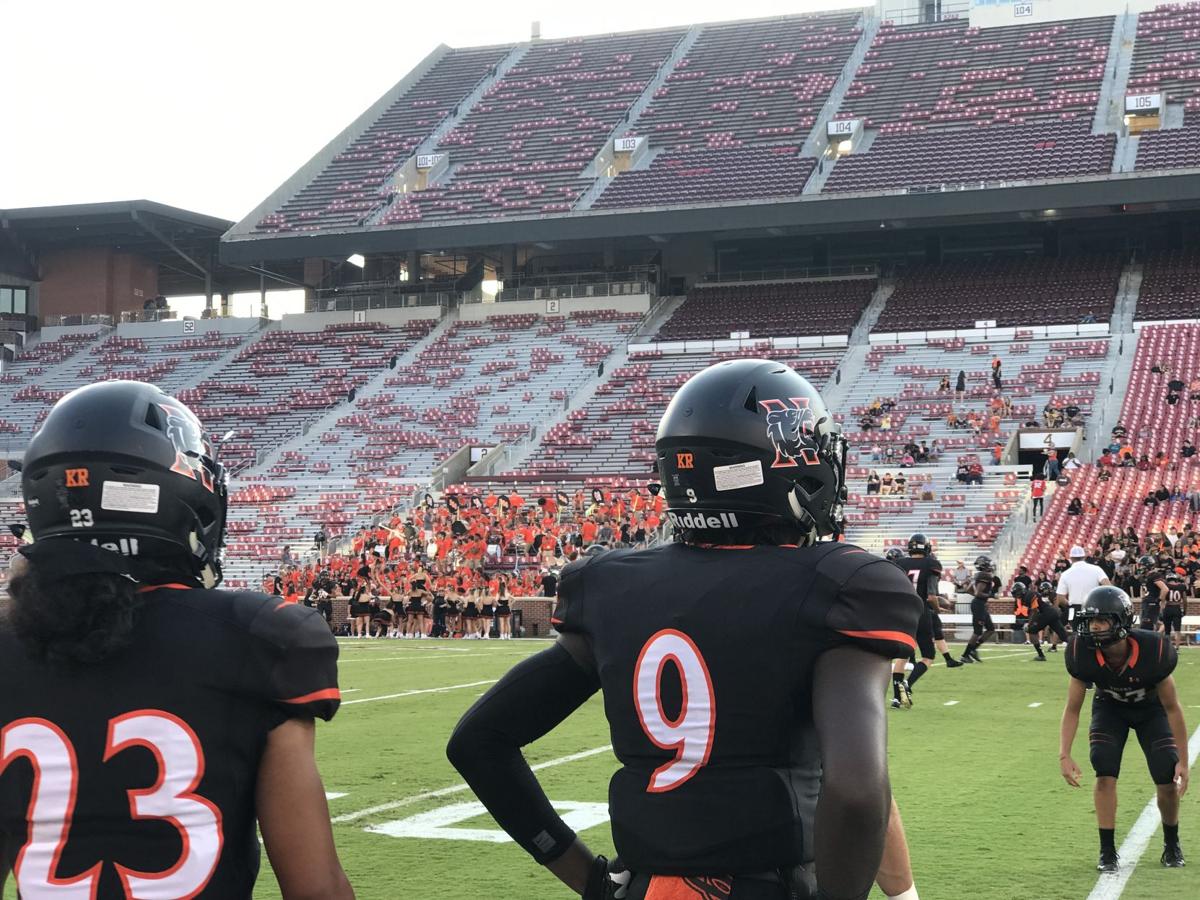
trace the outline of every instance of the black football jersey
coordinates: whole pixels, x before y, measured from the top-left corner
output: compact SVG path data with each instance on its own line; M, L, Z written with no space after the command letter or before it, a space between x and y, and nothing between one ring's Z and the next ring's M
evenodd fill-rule
M1131 708L1144 708L1160 705L1156 686L1173 673L1178 661L1177 651L1165 635L1143 630L1132 630L1129 635L1130 653L1125 665L1119 669L1114 669L1107 664L1101 651L1084 645L1078 636L1073 636L1066 646L1065 663L1069 674L1075 678L1095 686L1095 702L1112 703Z
M923 600L928 602L931 596L935 598L934 603L939 592L939 585L943 568L936 556L931 555L926 557L903 557L896 561L896 565L900 567L911 580L918 595Z
M291 717L332 718L338 707L337 646L323 617L313 609L260 594L164 588L154 591L136 624L132 645L100 663L73 669L50 667L30 657L12 632L0 624L0 683L10 687L0 693L0 829L3 867L14 866L16 884L25 897L51 896L45 884L78 881L84 897L99 899L138 897L250 898L260 863L254 804L257 770L268 732Z
M1173 572L1165 578L1167 592L1165 603L1170 606L1182 608L1185 604L1187 595L1187 583L1183 576Z
M757 872L812 859L812 823L819 786L820 761L812 721L812 677L817 658L828 648L857 645L888 660L910 655L922 606L908 577L895 566L852 545L831 543L803 549L768 546L704 549L682 544L602 553L569 565L562 573L554 621L560 631L587 634L596 659L613 746L621 766L610 782L609 799L614 840L622 859L635 870L664 874Z

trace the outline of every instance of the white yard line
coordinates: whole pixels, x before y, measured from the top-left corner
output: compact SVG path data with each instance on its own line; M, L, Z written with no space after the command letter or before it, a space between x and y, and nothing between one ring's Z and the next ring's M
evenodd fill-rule
M400 698L417 695L446 692L497 683L498 679L492 679L456 685L436 688L414 690L375 697L355 699L343 702L342 707L370 702Z
M958 705L960 701L956 700L952 700L944 703L943 706L953 706Z
M1037 708L1042 706L1044 704L1041 702L1035 702L1028 704L1028 708L1032 709Z
M373 806L359 811L334 817L331 820L333 824L342 824L414 804L425 800L443 797L469 790L469 786L465 782L451 786L422 793L398 800ZM531 766L532 771L539 771L592 757L613 750L610 744L547 761Z
M1117 875L1101 875L1087 900L1119 900L1138 863L1145 852L1161 821L1156 798L1152 796L1119 849L1121 864ZM1200 728L1196 729L1189 741L1189 765L1194 765L1200 750Z
M420 655L414 654L399 656L377 656L373 655L369 658L343 659L339 660L339 664L391 661L410 661L434 659L463 659L475 657L500 658L525 658L528 654L506 652L508 653L482 653L468 654L464 656L458 655L440 654Z

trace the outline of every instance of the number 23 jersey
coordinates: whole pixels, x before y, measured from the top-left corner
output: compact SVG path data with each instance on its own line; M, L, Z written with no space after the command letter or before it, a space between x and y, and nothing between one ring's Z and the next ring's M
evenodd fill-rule
M806 548L773 547L701 548L676 543L648 550L604 552L568 566L562 573L554 622L559 631L586 634L595 656L615 753L622 765L610 782L609 798L614 840L621 857L632 869L662 874L758 872L807 861L812 857L811 823L819 788L820 762L812 726L812 676L818 657L827 649L854 644L887 659L909 655L923 607L909 578L892 564L848 544L828 543Z
M30 657L10 629L0 628L0 769L0 845L23 897L79 897L100 899L135 897L249 899L259 864L254 798L258 766L269 731L293 716L331 719L340 703L336 677L337 646L323 618L313 609L258 594L161 588L150 595L135 627L132 645L97 664L72 668L52 667ZM75 894L60 885L75 881Z

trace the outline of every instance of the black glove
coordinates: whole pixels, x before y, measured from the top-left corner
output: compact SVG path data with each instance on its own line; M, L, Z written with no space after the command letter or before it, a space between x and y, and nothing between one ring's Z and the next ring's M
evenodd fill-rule
M621 900L627 896L628 890L632 875L618 857L610 861L598 854L594 859L583 895L583 900Z

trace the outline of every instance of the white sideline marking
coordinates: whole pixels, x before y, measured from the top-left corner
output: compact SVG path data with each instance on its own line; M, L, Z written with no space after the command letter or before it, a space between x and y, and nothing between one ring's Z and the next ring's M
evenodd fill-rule
M426 800L450 795L470 789L466 782L422 793L398 800L370 807L360 811L341 815L330 819L333 824L349 822L380 813L396 809ZM599 747L551 760L531 766L532 771L539 771L573 762L611 751L613 745Z
M944 706L953 706L958 705L960 701L956 700L952 700L944 703Z
M1028 705L1028 708L1034 709L1042 706L1044 704L1041 702L1033 702Z
M457 828L452 826L487 814L486 808L479 801L468 801L433 810L397 821L367 827L365 831L397 838L437 839L497 843L512 843L512 838L502 830L485 828ZM562 813L563 822L574 831L582 832L609 821L608 802L594 803L566 801L550 801L553 808Z
M1121 861L1119 872L1115 876L1102 874L1086 900L1118 900L1150 842L1161 820L1156 797L1152 797L1131 829L1118 851ZM1189 765L1194 765L1200 752L1200 728L1196 729L1189 741Z
M330 801L342 798L348 795L347 793L341 792L326 792L325 795L327 801Z
M463 659L468 657L436 654L430 655L420 655L413 654L400 656L379 656L373 655L367 658L343 659L339 660L339 665L354 663L390 661L411 661L431 659ZM468 654L472 656L495 658L526 658L526 653L494 653Z
M416 695L445 692L496 683L498 679L487 680L436 688L414 690L368 698L362 698L343 702L341 706L345 706L383 700L401 698Z

